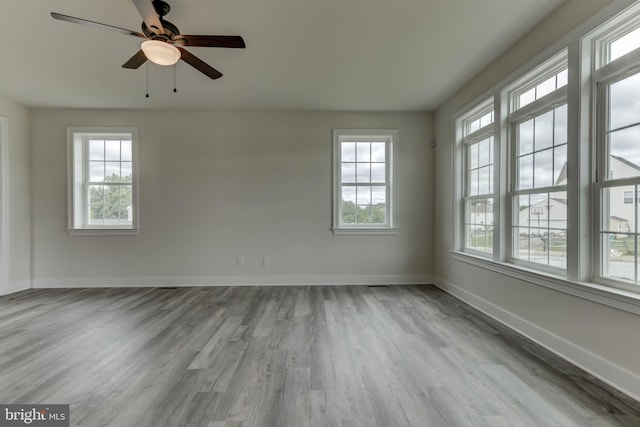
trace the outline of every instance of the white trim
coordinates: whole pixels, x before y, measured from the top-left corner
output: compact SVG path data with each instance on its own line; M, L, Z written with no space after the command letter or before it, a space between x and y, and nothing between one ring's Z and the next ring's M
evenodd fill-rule
M68 229L66 230L69 236L137 236L139 233L139 229L113 228L85 228L81 229Z
M331 230L334 235L395 235L399 234L399 228L364 228L366 227L359 228L355 227L353 228L332 228Z
M139 228L139 202L138 179L139 174L138 167L138 133L136 127L67 127L67 231L70 236L91 235L95 236L106 235L116 236L129 235L137 235ZM133 208L131 225L98 227L87 225L87 220L84 216L84 205L75 196L78 191L77 187L80 182L84 183L84 177L78 177L77 173L83 173L86 168L85 161L85 146L82 140L89 135L103 136L108 135L130 135L132 144L132 204ZM81 136L81 139L77 139L76 135ZM84 218L79 220L78 216Z
M332 192L332 226L331 231L336 235L356 235L360 234L383 235L398 234L398 195L399 187L398 183L399 145L399 129L333 129L332 148L332 169L333 173ZM342 186L341 177L341 149L340 142L343 137L352 137L356 140L360 138L370 140L378 139L386 144L386 156L385 160L387 199L387 223L379 226L357 225L345 225L341 223L341 190Z
M539 270L536 264L536 270L530 269L504 262L498 262L456 251L452 251L452 259L496 273L568 294L574 296L636 314L640 314L640 294L610 287L591 282L581 282L573 281Z
M435 281L436 286L477 309L515 331L521 334L571 363L577 366L615 388L635 399L640 401L640 377L633 373L559 336L461 288L441 278L437 277Z
M9 232L10 228L9 219L9 155L8 151L9 133L9 123L8 118L0 116L0 295L8 293L10 288L10 275L9 273L10 263L8 259L10 252L10 236Z
M168 286L182 287L197 286L292 286L337 285L415 285L430 284L434 282L430 275L309 275L307 276L210 276L154 277L94 277L39 278L34 280L33 288L43 289L48 288L82 288L105 287L145 287Z

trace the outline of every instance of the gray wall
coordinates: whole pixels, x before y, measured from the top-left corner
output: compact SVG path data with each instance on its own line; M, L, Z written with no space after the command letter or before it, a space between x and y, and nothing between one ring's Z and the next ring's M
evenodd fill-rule
M8 119L8 198L8 252L5 266L9 270L2 275L8 279L0 282L0 295L30 288L30 206L29 147L29 114L27 109L14 103L0 99L0 115Z
M122 285L230 284L285 283L357 283L369 280L385 282L424 282L432 271L433 211L433 151L429 144L434 131L431 113L338 113L143 111L36 109L31 111L33 246L33 283L35 287ZM66 232L66 126L137 126L139 141L140 232L138 236L102 237L68 236ZM399 128L400 234L395 236L333 236L331 231L332 128ZM236 257L244 257L246 266L237 268ZM263 268L262 257L271 257L271 266Z
M605 0L568 0L540 25L465 86L436 112L436 137L438 144L436 151L435 230L435 275L437 284L528 335L548 347L629 393L640 397L640 342L637 338L640 327L640 316L515 279L510 276L455 260L450 252L453 248L452 223L452 145L454 141L454 114L535 56L610 3Z

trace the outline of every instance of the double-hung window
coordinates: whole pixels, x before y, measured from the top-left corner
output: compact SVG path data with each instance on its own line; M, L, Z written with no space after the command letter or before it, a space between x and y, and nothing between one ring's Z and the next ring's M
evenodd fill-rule
M598 255L596 276L603 280L636 285L640 284L640 214L639 210L640 170L640 22L636 21L620 26L597 42L597 64L593 74L597 107L596 120L596 137L597 165L596 183L597 217Z
M334 234L392 234L397 232L397 160L398 130L367 130L335 129L333 137L334 167L334 189L333 230Z
M514 260L566 269L567 251L567 94L567 68L566 57L563 53L542 66L516 84L510 93L510 111L509 118L511 182L509 195L511 199L511 253Z
M494 122L493 99L483 103L460 121L464 154L463 208L464 212L464 249L487 254L493 254L494 178Z
M135 234L137 230L137 205L136 134L135 129L118 129L68 128L69 178L69 195L68 230L70 234Z

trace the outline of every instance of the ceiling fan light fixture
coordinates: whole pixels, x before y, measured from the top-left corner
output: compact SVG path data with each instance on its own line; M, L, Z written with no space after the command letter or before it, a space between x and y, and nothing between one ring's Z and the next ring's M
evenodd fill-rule
M157 40L147 40L142 43L141 48L147 58L148 59L156 64L166 66L173 65L181 58L181 52L174 46L166 42Z

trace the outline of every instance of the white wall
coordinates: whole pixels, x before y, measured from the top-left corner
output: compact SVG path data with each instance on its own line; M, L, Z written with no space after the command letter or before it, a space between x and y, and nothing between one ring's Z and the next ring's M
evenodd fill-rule
M0 280L0 295L6 294L30 288L30 210L29 143L29 136L28 131L29 115L27 109L12 102L0 99L0 116L7 118L8 131L7 135L8 173L8 192L6 199L8 206L8 233L9 241L7 261L3 266L7 269L1 276L7 280Z
M35 109L31 111L33 250L33 281L35 287L126 285L239 284L276 283L355 283L364 281L424 283L432 270L433 180L433 150L429 143L433 134L432 114L420 113L330 113L159 111ZM138 236L102 237L68 236L66 232L66 126L137 126L139 141L140 232ZM400 234L396 236L333 236L331 232L332 128L399 128ZM246 265L238 268L235 257L244 257ZM263 268L263 257L270 257L271 266Z
M438 144L436 151L435 230L435 272L437 284L480 308L633 395L640 398L640 342L637 338L640 327L640 316L535 285L485 268L454 260L450 251L453 247L452 224L452 173L453 115L469 103L608 4L608 0L567 0L559 9L470 82L436 112L436 137Z

